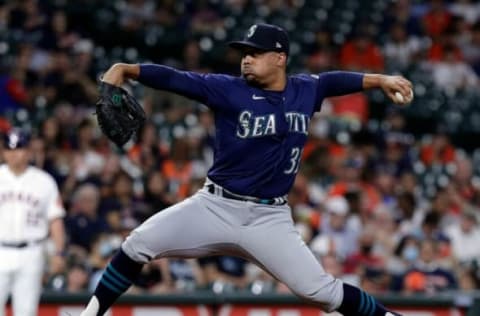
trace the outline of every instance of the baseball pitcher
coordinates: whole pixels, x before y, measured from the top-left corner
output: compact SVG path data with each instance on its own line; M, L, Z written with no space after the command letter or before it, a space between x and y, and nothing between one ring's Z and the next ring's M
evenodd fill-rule
M289 51L289 41L285 30L273 25L255 24L248 30L243 40L230 43L232 47L241 51L241 78L219 74L203 74L178 70L161 65L147 64L114 64L103 76L103 95L97 107L119 107L112 99L122 100L119 90L111 97L112 87L119 87L128 79L134 79L149 87L174 92L206 104L215 114L216 139L213 165L210 169L204 187L191 197L153 216L132 232L108 266L82 316L102 316L118 297L129 288L144 264L155 258L168 257L195 257L220 254L239 256L254 262L285 284L297 295L319 306L322 310L330 312L335 310L347 316L392 316L397 314L388 310L368 294L327 274L296 231L286 199L298 170L303 147L307 139L310 120L313 114L321 109L323 98L342 95L379 87L395 102L395 92L409 97L412 85L404 77L336 71L317 74L287 75L286 68ZM120 124L114 134L104 131L117 144L124 143ZM106 119L100 114L99 120Z

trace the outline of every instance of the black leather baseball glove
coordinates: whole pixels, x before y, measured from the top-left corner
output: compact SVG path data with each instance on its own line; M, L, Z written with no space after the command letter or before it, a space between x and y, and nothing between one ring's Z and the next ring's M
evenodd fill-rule
M102 81L100 84L100 95L99 99L96 103L96 112L98 123L103 133L118 146L122 147L143 124L145 120L146 114L135 98L122 88L110 84Z

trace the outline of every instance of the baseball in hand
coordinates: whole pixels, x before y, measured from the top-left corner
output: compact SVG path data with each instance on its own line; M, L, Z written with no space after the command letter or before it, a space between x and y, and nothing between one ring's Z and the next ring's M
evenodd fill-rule
M395 92L395 99L397 103L406 104L410 103L413 99L413 90L410 90L410 94L407 96L406 97L404 96L399 92Z

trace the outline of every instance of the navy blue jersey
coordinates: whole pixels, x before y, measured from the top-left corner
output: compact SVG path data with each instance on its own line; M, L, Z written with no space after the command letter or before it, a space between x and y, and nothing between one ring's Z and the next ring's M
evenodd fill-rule
M293 184L295 176L298 171L303 148L307 139L309 123L314 112L319 111L322 102L325 97L351 93L362 90L362 74L345 72L329 72L318 75L310 75L302 74L289 76L284 90L280 92L268 91L248 85L244 78L218 74L204 74L180 71L165 66L155 65L141 65L138 81L153 88L171 91L204 103L215 113L216 136L214 150L214 162L208 173L210 179L233 193L261 198L272 198L286 195Z

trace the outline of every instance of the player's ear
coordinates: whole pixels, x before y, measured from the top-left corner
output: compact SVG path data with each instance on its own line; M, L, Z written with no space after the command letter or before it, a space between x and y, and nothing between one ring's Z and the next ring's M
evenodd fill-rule
M278 55L277 64L278 66L282 66L286 65L287 61L287 55L285 53L281 52Z

